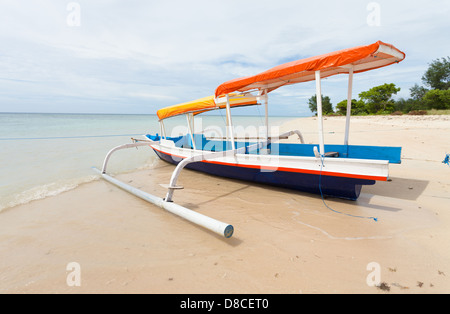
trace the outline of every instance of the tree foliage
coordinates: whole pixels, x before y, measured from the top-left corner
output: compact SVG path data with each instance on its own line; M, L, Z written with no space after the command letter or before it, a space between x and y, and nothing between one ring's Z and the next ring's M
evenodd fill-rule
M450 89L448 90L441 90L436 89L428 91L423 98L423 102L427 110L428 109L450 109Z
M450 88L450 57L447 56L446 58L437 59L432 61L422 78L423 83L433 89L442 90L446 90Z
M351 104L351 114L354 115L363 115L368 113L365 105L364 101L360 100L352 99ZM346 115L347 111L347 100L343 100L337 104L336 107L336 113L344 115Z
M410 89L411 99L407 100L414 108L414 110L435 109L450 109L450 57L433 60L422 78L424 84L432 88L431 91L425 88L416 84Z
M385 83L385 84L371 88L370 90L366 91L360 93L359 96L361 100L365 101L367 111L372 114L386 112L390 113L394 111L395 107L395 102L391 99L392 95L397 93L401 89L396 87L394 83L389 84Z
M330 97L322 95L322 113L326 115L334 112L330 98ZM313 95L308 101L309 106L310 110L314 113L317 113L317 99L316 95Z
M416 83L413 87L410 88L410 92L412 99L417 100L421 100L428 91L429 90L422 86L420 86Z

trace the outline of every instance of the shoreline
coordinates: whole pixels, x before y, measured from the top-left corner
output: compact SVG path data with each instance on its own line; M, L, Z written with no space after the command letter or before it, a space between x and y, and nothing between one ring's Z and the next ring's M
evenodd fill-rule
M450 293L450 253L446 249L450 234L450 190L449 167L441 162L450 149L444 135L450 131L450 116L356 116L351 118L350 144L402 146L402 164L390 166L391 181L364 187L357 202L326 199L327 208L319 196L212 176L184 169L179 182L186 188L175 193L175 201L181 205L233 225L236 231L231 239L222 239L214 234L139 199L102 180L84 183L70 191L4 210L0 214L0 293L286 293ZM163 196L166 190L158 185L167 182L174 167L159 160L151 168L117 175L118 179L155 195ZM344 140L345 117L328 116L324 118L325 143L340 143ZM304 135L306 143L317 141L317 120L313 117L295 119L283 125L280 130L299 128ZM66 266L72 262L80 263L81 271L81 287L68 287ZM389 292L367 284L371 265L379 265L382 283L390 287ZM379 222L352 217L345 214L377 217Z

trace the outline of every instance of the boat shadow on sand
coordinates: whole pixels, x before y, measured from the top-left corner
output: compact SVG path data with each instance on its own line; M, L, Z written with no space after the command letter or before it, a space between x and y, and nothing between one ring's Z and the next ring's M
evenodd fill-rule
M374 185L370 185L364 186L360 197L355 201L325 196L324 197L324 201L331 201L334 203L340 203L345 204L348 206L363 206L367 208L392 212L396 212L404 209L396 206L392 206L396 203L371 202L371 199L376 196L386 197L399 200L416 201L424 191L428 185L430 181L423 180L409 179L397 177L392 177L387 181L378 182ZM241 187L236 190L228 191L224 194L218 195L213 198L198 204L188 204L193 210L207 203L213 202L219 199L228 197L236 192L239 192L252 186L259 187L276 192L301 194L299 195L322 198L320 195L311 194L306 192L296 191L280 187L270 186L253 182L249 183L247 182L245 186ZM242 182L234 179L226 178L220 178L220 180L243 183Z
M404 204L396 201L396 200L405 201L416 201L424 191L428 185L430 181L392 177L388 181L382 182L378 182L374 185L364 186L360 196L356 202L342 199L333 198L332 200L336 202L340 202L348 204L350 206L352 205L361 206L372 209L393 212L398 212L404 209ZM380 197L390 198L393 201L380 201L379 199L375 200L374 199Z
M361 206L369 209L390 212L399 212L406 209L395 200L402 200L413 201L417 200L424 191L428 185L430 181L409 179L393 177L389 181L383 182L378 182L374 185L364 187L360 197L357 201L348 200L324 196L324 201L334 207L335 206L340 210L344 206L346 212L357 214L358 210ZM215 184L228 182L238 184L238 186L221 192L208 199L201 202L182 202L182 205L187 207L195 211L201 207L229 197L237 193L240 193L252 187L263 188L274 193L294 193L302 197L316 197L320 199L321 196L304 192L291 190L290 189L251 182L243 182L239 180L228 178L216 177L219 181ZM206 232L232 246L239 246L244 241L238 237L234 237L231 239L226 239L210 231L191 223L193 227L202 229ZM386 201L379 200L373 201L372 198L380 196L390 198L395 201ZM188 172L194 171L187 168ZM204 174L198 174L196 175L207 176Z
M328 197L324 196L324 200L328 201L331 200L336 203L342 203L352 207L353 206L361 206L372 209L393 212L397 212L403 210L403 205L399 205L399 203L395 201L382 202L372 200L379 197L386 197L395 200L416 201L424 191L428 185L430 181L412 179L408 179L395 177L391 177L388 181L380 181L373 185L367 185L362 188L361 195L356 201Z
M370 194L400 199L413 201L417 199L424 191L429 183L429 181L421 180L392 177L388 181L382 182L378 182L374 185L364 187L362 192Z

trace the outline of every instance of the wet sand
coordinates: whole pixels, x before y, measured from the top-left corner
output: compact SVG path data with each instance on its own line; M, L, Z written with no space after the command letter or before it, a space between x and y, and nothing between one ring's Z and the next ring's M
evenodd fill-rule
M442 163L446 153L450 153L448 137L450 126L449 116L379 116L352 118L350 144L402 146L402 164L390 166L390 181L364 187L358 201L325 199L326 207L320 196L207 175L184 169L178 182L186 189L175 191L174 200L181 205L233 225L235 229L233 237L226 239L145 202L102 180L84 184L70 191L0 212L0 293L281 293L286 294L311 293L450 293L450 279L450 167ZM145 191L163 197L166 190L157 184L168 182L174 166L158 160L152 168L116 176L121 180ZM317 119L304 117L285 124L283 130L295 128L301 130L307 143L317 142ZM324 123L326 143L343 143L345 120L341 117L327 117ZM80 264L80 286L69 286L66 280L70 273L66 268L71 261ZM381 287L368 285L378 269ZM365 217L377 217L377 221Z

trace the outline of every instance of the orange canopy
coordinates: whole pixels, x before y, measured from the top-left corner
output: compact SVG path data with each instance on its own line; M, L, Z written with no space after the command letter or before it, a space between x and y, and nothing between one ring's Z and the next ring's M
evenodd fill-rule
M218 109L222 109L226 107L226 97L221 97L217 99L213 96L209 96L200 99L171 106L163 108L157 111L158 118L161 120L174 116L182 114L191 113L197 114L212 110ZM252 96L234 95L230 95L230 107L235 107L251 105L257 105L258 103L256 97Z
M315 71L320 70L321 78L343 73L349 73L350 68L353 68L353 73L358 73L386 66L391 64L400 62L405 58L405 54L393 46L379 41L371 45L355 47L295 61L283 64L256 75L234 79L226 82L217 87L215 93L216 97L237 91L242 92L255 89L261 90L265 89L269 92L281 86L310 81L315 80Z

